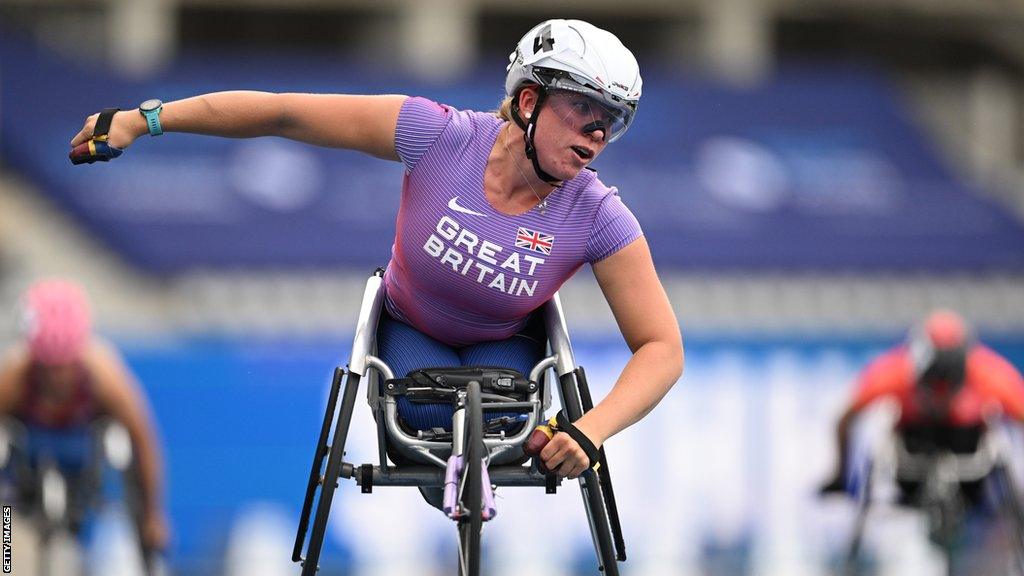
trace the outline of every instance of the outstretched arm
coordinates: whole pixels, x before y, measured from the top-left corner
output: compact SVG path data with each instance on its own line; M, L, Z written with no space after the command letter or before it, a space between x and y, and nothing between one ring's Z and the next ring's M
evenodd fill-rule
M162 495L163 461L150 410L140 387L120 356L112 347L104 343L93 343L88 356L89 366L96 378L96 392L102 407L115 419L125 427L132 441L142 495L143 537L147 545L157 549L165 548L168 537L168 529L164 512Z
M256 92L252 91L231 91L206 94L164 104L160 117L164 132L182 132L236 138L246 138L262 136L277 136L321 146L356 150L385 159L398 160L394 145L394 135L399 112L406 97L398 95L381 95L377 96ZM118 112L114 117L109 132L109 144L118 148L126 148L137 138L148 133L146 121L135 109ZM92 137L98 114L88 116L83 127L71 141L72 148L87 141Z
M835 433L835 440L837 448L837 463L833 474L821 489L821 493L842 492L846 491L846 480L849 468L849 448L850 432L852 424L861 410L852 404L845 409L836 426Z
M656 406L682 374L684 359L680 328L667 296L657 276L646 240L640 237L624 248L593 265L595 275L609 304L632 355L609 394L574 424L598 447L607 439L641 419ZM588 460L581 447L566 434L556 434L540 454L548 469L557 470L559 474L572 478L584 471Z
M17 345L6 352L0 364L0 416L6 416L11 414L21 400L24 379L30 362L28 352L24 346Z
M867 365L859 376L854 392L836 426L835 436L838 451L836 468L833 475L821 489L822 493L846 491L845 481L849 467L849 444L852 425L863 410L875 401L885 397L897 397L914 386L915 378L913 366L903 347L897 346L878 357Z

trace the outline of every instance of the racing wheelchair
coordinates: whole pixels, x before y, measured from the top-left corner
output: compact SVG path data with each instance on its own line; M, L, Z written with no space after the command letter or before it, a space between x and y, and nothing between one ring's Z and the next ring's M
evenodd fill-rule
M923 513L927 524L928 539L941 550L949 576L955 574L958 543L970 510L983 502L986 487L1009 528L1009 538L1012 557L1008 573L1024 575L1024 509L1021 502L1020 489L1010 465L1011 446L1002 425L991 417L983 424L968 428L956 429L933 425L914 425L891 433L864 465L863 482L858 495L858 508L853 532L846 557L846 574L859 574L859 555L869 509L881 502L879 486L887 481L894 480L898 486L898 503L918 509Z
M467 367L414 370L405 378L396 378L389 366L372 354L383 300L383 269L378 268L366 283L348 368L336 367L323 421L315 449L291 560L301 564L303 576L316 575L334 492L341 479L354 481L366 495L376 486L412 486L442 491L442 511L457 524L459 576L479 576L482 525L496 516L493 488L504 486L542 486L550 495L562 484L555 474L544 471L521 450L542 419L550 401L550 390L545 388L545 373L555 370L562 410L559 416L574 422L593 406L584 370L575 363L558 294L545 304L542 311L549 352L527 375L497 367ZM613 576L618 574L617 562L627 558L606 456L601 448L597 464L578 478L600 572ZM376 421L379 463L357 465L344 461L345 444L361 380L367 380L367 397ZM450 428L413 429L400 413L400 407L418 403L447 404L452 411ZM333 424L333 438L327 442Z
M37 541L33 565L38 576L90 572L83 564L85 553L79 540L85 525L109 502L104 489L110 473L120 477L121 497L132 524L142 570L150 576L167 573L162 555L144 544L141 533L141 495L137 480L136 463L128 433L121 425L110 419L102 418L86 426L63 430L47 428L26 424L15 418L2 418L0 422L0 500L14 505L32 527ZM59 557L66 558L64 563L55 561Z

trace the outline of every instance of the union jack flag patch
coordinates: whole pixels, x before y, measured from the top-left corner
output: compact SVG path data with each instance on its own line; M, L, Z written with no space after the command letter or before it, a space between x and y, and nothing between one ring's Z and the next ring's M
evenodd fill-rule
M531 230L519 226L516 237L515 246L519 248L526 248L550 256L554 241L554 236Z

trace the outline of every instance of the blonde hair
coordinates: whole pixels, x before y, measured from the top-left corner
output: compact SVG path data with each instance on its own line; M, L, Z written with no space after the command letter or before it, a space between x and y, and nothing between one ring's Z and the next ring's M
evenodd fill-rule
M497 109L492 112L500 119L510 122L513 121L511 109L513 100L512 96L507 96L502 100Z
M514 100L518 98L523 91L533 86L538 90L542 89L540 85L534 82L526 82L515 90L514 94L510 96L506 96L499 105L498 109L494 110L492 114L505 121L514 122L512 107Z

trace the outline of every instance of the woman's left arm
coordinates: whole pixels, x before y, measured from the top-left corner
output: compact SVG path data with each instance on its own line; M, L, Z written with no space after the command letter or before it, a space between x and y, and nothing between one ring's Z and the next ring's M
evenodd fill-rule
M641 237L614 254L594 264L593 270L632 355L609 394L590 411L573 424L599 447L610 437L638 421L656 406L682 374L684 358L680 328L666 294L657 275L646 239ZM587 458L582 449L565 434L557 434L542 451L541 456L549 468L572 479L586 468Z
M594 273L632 355L609 394L575 424L598 445L641 419L655 407L682 374L684 358L680 328L665 291L657 275L646 239L641 237L622 249L593 265Z

